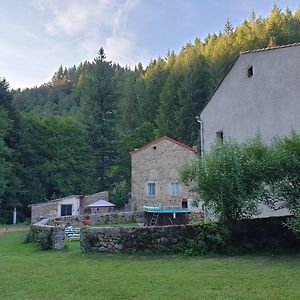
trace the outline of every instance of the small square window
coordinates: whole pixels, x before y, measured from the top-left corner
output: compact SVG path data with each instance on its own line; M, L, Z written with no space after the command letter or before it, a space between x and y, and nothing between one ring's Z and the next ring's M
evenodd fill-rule
M249 66L251 67L248 67L247 72L248 79L249 78L253 76L253 66Z
M72 215L72 204L62 204L61 207L61 216L67 216Z
M223 144L224 136L224 134L222 130L217 132L216 133L217 142L221 143L222 144Z
M170 191L171 196L179 196L179 183L178 181L176 182L171 182L171 193Z
M182 209L187 209L188 208L188 204L187 200L184 199L182 202Z
M148 182L147 185L147 195L150 197L155 197L156 195L156 184L153 182Z

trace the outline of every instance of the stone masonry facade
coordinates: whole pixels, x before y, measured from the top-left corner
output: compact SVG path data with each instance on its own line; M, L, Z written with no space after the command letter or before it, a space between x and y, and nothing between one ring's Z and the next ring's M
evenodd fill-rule
M163 208L182 208L182 202L186 201L193 198L187 187L180 181L180 172L184 165L190 162L197 157L196 150L190 147L165 136L154 142L132 152L131 151L132 165L132 169L131 206L131 210L135 209L139 210L143 209L143 206L159 206ZM178 185L178 195L172 195L171 189L171 184ZM149 184L155 184L155 195L149 195Z
M61 217L61 213L60 209L61 205L66 204L72 204L72 216L78 216L87 212L87 206L91 204L100 199L108 199L108 191L103 191L92 195L82 196L84 195L74 195L54 200L30 205L31 211L31 222L34 223L39 221L45 218L50 219L54 218Z
M39 222L38 222L31 226L32 237L32 241L39 243L40 239L49 240L49 249L58 250L62 250L64 249L65 241L65 235L64 226L54 226L48 225L48 221L49 220L45 219Z
M122 228L115 228L111 227L101 228L86 227L82 228L81 233L80 247L82 252L92 252L115 253L127 253L131 254L136 253L180 253L184 248L190 239L194 239L198 226L199 225L182 225L178 226L150 227Z

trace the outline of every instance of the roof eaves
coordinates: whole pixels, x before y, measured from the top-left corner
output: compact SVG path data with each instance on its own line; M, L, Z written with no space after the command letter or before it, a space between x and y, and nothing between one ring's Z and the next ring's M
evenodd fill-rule
M229 73L240 56L242 54L239 54L235 59L226 72L223 78L218 84L214 90L211 96L207 102L205 104L201 112L200 111L200 115L209 103L221 85Z
M249 50L241 52L241 54L245 54L261 52L272 50L275 50L280 49L293 47L298 46L300 46L300 45L299 41L298 43L295 43L283 45L271 47L268 47L259 49Z
M46 204L58 202L66 199L77 197L78 198L79 196L79 198L83 196L84 195L72 195L65 197L52 200L38 203L33 204L29 204L28 207L41 205L45 205Z
M186 149L195 153L195 149L185 144L175 140L167 136L163 136L158 139L152 142L134 150L135 151L131 151L130 154L131 155L135 154L147 148L164 140L167 140L180 146Z
M223 78L217 86L209 99L204 106L200 114L201 116L201 114L213 97L229 73L240 56L245 54L261 52L272 50L287 48L293 47L296 46L300 46L300 42L296 43L295 43L278 46L262 48L260 49L249 50L240 52L240 53L236 58L228 69Z

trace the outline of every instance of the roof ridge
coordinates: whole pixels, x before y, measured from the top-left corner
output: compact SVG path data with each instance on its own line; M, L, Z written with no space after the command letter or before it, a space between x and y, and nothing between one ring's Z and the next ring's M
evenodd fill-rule
M298 43L294 43L282 45L270 47L262 48L258 49L248 50L240 52L240 54L244 54L260 52L271 50L281 49L284 48L288 48L296 46L300 46L300 42L296 42Z
M161 142L163 140L167 140L176 144L186 149L195 153L195 149L181 142L177 141L176 140L169 137L165 135L165 136L160 137L160 138L153 141L145 145L130 152L131 155L141 151L145 149L154 144Z

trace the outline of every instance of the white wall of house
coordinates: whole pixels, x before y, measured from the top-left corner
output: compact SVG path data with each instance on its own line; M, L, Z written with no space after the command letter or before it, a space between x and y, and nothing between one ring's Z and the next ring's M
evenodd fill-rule
M58 217L62 216L61 215L61 205L72 205L72 215L76 215L75 216L80 214L80 197L76 196L72 197L66 198L58 202L57 207Z
M300 134L300 45L295 46L241 54L201 114L201 118L203 123L203 137L204 153L207 153L216 140L217 133L222 131L224 139L228 138L232 138L241 143L259 134L265 143L270 144L276 135L280 137L289 135L293 129ZM260 213L255 217L263 217L288 215L289 211L285 209L274 211L264 205L260 205ZM253 67L253 75L248 78L248 68Z
M259 133L265 142L269 144L275 136L286 136L293 130L300 132L300 46L293 46L291 47L241 54L230 71L225 78L202 113L204 150L207 152L215 141L217 132L222 131L225 139L229 137L236 139L239 142L243 142ZM247 70L252 66L254 75L248 78Z

